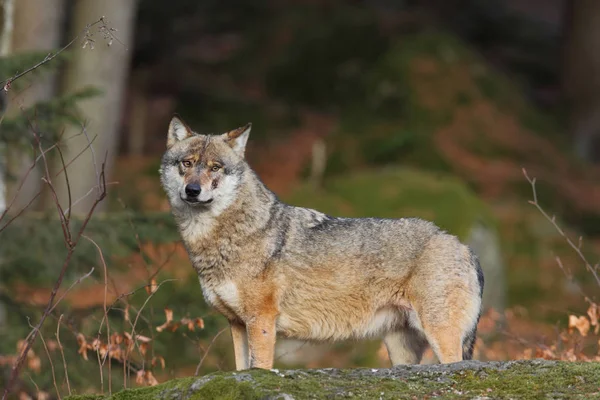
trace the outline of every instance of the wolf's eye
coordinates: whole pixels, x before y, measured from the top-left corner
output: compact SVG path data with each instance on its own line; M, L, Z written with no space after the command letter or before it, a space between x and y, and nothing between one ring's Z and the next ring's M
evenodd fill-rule
M214 172L216 172L220 170L221 168L221 166L219 165L214 165L211 167L211 171Z
M192 162L188 160L185 160L181 162L182 166L186 168L190 168L192 166Z

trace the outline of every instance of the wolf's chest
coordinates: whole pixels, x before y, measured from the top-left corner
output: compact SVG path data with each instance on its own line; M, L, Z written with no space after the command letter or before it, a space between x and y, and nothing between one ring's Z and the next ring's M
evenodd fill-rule
M206 302L210 305L229 318L233 318L237 317L240 310L241 302L240 303L239 292L237 286L232 280L226 280L228 281L219 282L215 284L206 284L201 282L202 291Z

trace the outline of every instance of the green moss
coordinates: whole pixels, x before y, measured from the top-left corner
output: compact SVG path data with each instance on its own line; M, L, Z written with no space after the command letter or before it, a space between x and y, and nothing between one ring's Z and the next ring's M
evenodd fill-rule
M517 365L503 373L497 371L491 374L487 371L475 372L467 372L461 375L461 389L470 392L486 391L491 388L490 394L498 393L505 398L510 397L524 399L536 399L542 397L544 393L549 394L562 394L572 398L583 396L598 397L599 394L597 384L600 378L600 364L568 363L557 363L551 367L540 367L533 370L530 365L526 364Z
M195 380L194 378L190 377L186 378L182 378L169 381L163 384L152 387L148 387L125 390L106 397L106 399L117 400L150 399L157 399L164 398L165 394L176 391L183 394L190 391L188 390Z
M373 170L327 180L322 190L316 190L307 186L302 186L284 199L291 204L313 208L332 215L354 217L381 217L385 218L418 217L434 221L442 228L465 239L476 220L494 227L495 222L490 212L471 190L458 179L445 175L440 175L407 168L393 169Z
M539 361L521 361L504 363L482 363L470 362L458 364L423 366L401 366L393 369L315 370L268 371L252 370L234 373L218 373L199 378L177 379L155 387L127 390L105 398L124 400L167 398L196 399L253 399L276 398L285 394L295 399L323 399L348 397L370 399L405 399L433 397L447 399L486 397L498 399L517 398L521 399L554 398L599 398L600 364ZM74 396L66 399L80 399Z

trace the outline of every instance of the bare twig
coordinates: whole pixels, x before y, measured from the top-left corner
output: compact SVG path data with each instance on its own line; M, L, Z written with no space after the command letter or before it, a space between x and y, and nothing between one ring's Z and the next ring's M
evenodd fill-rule
M70 47L83 35L87 35L92 27L100 23L104 23L104 19L103 17L98 20L92 23L87 25L79 34L63 47L57 51L53 53L51 52L46 55L45 58L33 66L0 83L4 90L8 91L13 83L17 80L30 73L53 60L64 51Z
M168 282L175 281L177 279L168 279L159 283L154 291L150 293L136 314L136 318L131 326L131 337L134 338L134 343L139 352L140 348L139 343L137 339L136 328L138 321L141 316L143 310L146 306L155 293L159 290L162 285ZM128 360L130 353L129 347L126 351L125 359ZM128 362L126 368L129 368L129 364ZM129 371L129 375L131 374Z
M63 348L62 344L60 340L60 328L63 317L63 314L61 314L58 320L57 327L56 335L58 347L61 353L62 358L65 377L66 382L69 395L70 397L72 394L68 373L68 370Z
M27 374L28 377L32 383L35 387L37 392L37 397L40 398L42 393L38 385L33 379L31 376L32 375Z
M66 186L68 201L68 206L66 212L66 217L67 227L70 222L71 216L72 196L69 178L67 172L63 175L65 176ZM57 149L61 163L63 167L63 169L67 169L66 168L64 157L62 152L59 146L58 145Z
M51 372L54 386L59 400L61 399L61 397L56 380L55 370L53 362L49 351L47 345L45 341L42 333L40 331L39 336L42 342L49 361L51 368Z
M212 340L209 344L204 352L204 354L200 360L196 368L195 372L195 376L198 376L199 372L200 369L203 363L211 348L216 341L219 336L225 331L227 330L227 328L223 328L216 334L215 335Z
M27 179L36 166L39 161L43 159L44 156L60 144L56 143L51 146L43 150L43 152L35 157L22 179L16 191L7 207L4 210L0 216L0 221L5 217L12 207L23 187ZM20 216L41 194L42 190L40 189L26 205L4 225L0 228L0 232L7 228L10 223ZM83 134L83 131L72 136L62 141L65 143ZM80 157L78 153L67 165L67 166L77 158ZM55 174L55 177L62 173L62 169ZM33 149L34 155L37 149L34 145ZM88 147L87 145L84 150Z
M522 170L525 177L532 187L533 199L528 202L535 206L538 210L554 227L557 232L566 240L569 245L577 254L587 269L592 275L599 287L600 285L600 277L596 268L593 267L587 260L581 250L581 237L579 240L579 245L576 245L566 234L561 227L557 224L555 216L550 217L543 209L538 202L535 184L536 182L536 178L530 178L527 173L524 167Z
M104 314L103 321L106 320L107 332L107 342L110 347L110 322L108 316L107 302L108 288L108 277L107 266L104 258L103 253L99 245L92 239L85 235L81 236L86 239L92 243L96 248L100 257L104 272L104 293L103 306ZM112 393L111 363L109 359L108 366L108 385L109 395ZM103 323L101 323L98 330L98 336L100 335L102 328ZM106 355L108 356L110 353L110 348Z
M72 289L86 279L93 273L94 269L92 266L92 269L87 273L79 278L74 282L73 282L67 290L60 296L51 309L50 312L53 312L54 310L57 306Z
M27 353L40 332L42 326L54 307L54 302L74 253L76 246L83 234L97 206L106 197L106 184L103 164L101 169L99 186L101 190L85 218L73 241L71 233L64 232L65 240L70 240L66 243L67 253L57 279L53 287L49 300L39 321L28 336L26 342L23 352L19 356L13 365L12 370L3 394L3 400L6 399L18 377ZM59 203L57 198L54 193L54 198L59 215L64 219L61 222L64 229L68 229L68 225L64 220L65 216ZM46 179L51 189L53 188L51 182L46 158L44 157L44 164L46 171ZM37 143L41 150L41 144L39 138L36 133Z

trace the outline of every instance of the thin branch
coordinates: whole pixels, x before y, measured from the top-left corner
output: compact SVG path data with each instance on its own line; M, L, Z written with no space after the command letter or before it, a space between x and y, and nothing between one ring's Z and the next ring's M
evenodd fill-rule
M47 318L50 314L54 306L54 302L74 253L76 246L89 222L97 206L106 196L106 185L104 171L104 163L103 165L99 184L102 190L99 194L88 213L74 240L68 248L67 254L62 266L57 280L54 285L46 307L39 321L28 336L24 349L13 365L10 377L4 391L2 399L5 400L10 392L18 377L27 353L31 348L40 331L40 329ZM46 165L47 176L49 179L49 172ZM57 203L57 209L60 209L60 205ZM59 200L55 199L56 203Z
M195 372L195 376L198 376L199 372L200 369L205 359L216 340L227 328L224 328L221 330L216 334L215 335L210 343L207 347L202 358L200 360L196 368Z
M68 370L66 361L64 353L64 349L60 340L60 326L63 318L63 314L61 314L58 320L57 327L56 335L58 346L60 350L63 363L64 373L69 395L70 397L72 394L68 373Z
M43 150L43 152L37 156L30 166L25 174L22 179L19 186L9 204L0 216L0 221L3 219L12 207L23 187L28 177L35 168L38 162L48 153L55 148L58 147L59 143L56 143L51 146ZM28 204L23 207L10 221L0 228L0 232L6 228L10 223L24 212L41 194L42 190L40 189L33 197ZM65 143L83 134L83 132L80 132L64 140L63 143ZM62 171L61 169L55 176L58 176ZM37 149L33 146L34 155ZM73 161L75 160L71 160L67 166ZM74 157L77 158L78 156Z
M107 332L107 343L109 347L109 350L106 355L110 355L110 322L108 316L107 304L108 286L108 277L107 266L104 258L103 253L99 245L92 239L85 235L81 236L86 239L93 244L96 248L98 252L104 271L104 295L103 304L104 316L103 321L106 320ZM108 383L109 395L113 394L112 393L111 363L109 359L108 366ZM102 328L102 324L100 324L98 331L98 336L100 335Z
M92 266L92 269L87 273L79 278L74 282L71 285L58 299L54 305L49 312L53 312L54 310L57 306L75 286L79 284L93 273L94 269Z
M6 92L9 90L13 82L30 73L39 68L45 64L50 62L64 51L70 47L83 35L87 35L92 27L100 23L104 23L104 18L100 18L100 19L92 23L87 25L79 34L63 47L57 51L53 53L51 52L47 54L43 60L31 67L27 69L0 83L0 84Z
M68 201L68 206L66 211L67 215L66 218L67 224L67 228L69 225L71 217L72 197L71 188L69 179L68 174L66 170L65 162L63 154L59 146L58 145L57 149L61 163L62 166L65 171L65 177L67 193ZM69 240L70 242L70 237Z
M591 273L595 280L599 287L600 285L600 277L596 269L588 262L586 258L581 251L581 247L575 244L566 234L563 230L556 222L555 216L550 217L543 209L538 202L536 188L535 186L536 180L535 178L530 178L526 171L524 167L522 171L525 177L530 184L532 188L533 196L533 201L529 201L529 203L535 206L538 210L554 227L557 232L566 240L569 245L576 253L584 264L587 270Z
M42 342L49 361L51 367L51 371L53 382L57 395L58 399L61 400L60 392L57 385L55 371L54 365L49 351L47 345L45 341L42 333L40 331L39 336Z

